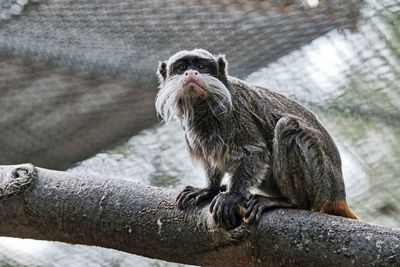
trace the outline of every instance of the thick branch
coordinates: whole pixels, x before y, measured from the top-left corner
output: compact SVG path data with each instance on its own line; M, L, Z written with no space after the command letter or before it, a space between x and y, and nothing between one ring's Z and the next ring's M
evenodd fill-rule
M173 203L177 191L142 185L124 180L81 175L44 169L27 164L0 167L0 235L6 236L58 241L106 247L154 258L197 265L251 265L274 266L281 264L288 266L329 266L400 265L400 230L309 211L293 210L277 210L265 213L259 225L253 228L243 225L237 229L228 232L215 226L208 211L208 205L184 211L177 210Z

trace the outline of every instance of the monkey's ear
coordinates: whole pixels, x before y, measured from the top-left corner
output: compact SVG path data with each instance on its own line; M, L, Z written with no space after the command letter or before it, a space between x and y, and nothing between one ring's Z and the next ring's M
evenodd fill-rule
M225 60L225 55L219 55L217 61L219 73L221 77L225 77L226 78L228 74L228 63L226 59Z
M159 62L157 73L158 79L159 77L159 82L161 83L166 79L167 69L167 64L164 62Z

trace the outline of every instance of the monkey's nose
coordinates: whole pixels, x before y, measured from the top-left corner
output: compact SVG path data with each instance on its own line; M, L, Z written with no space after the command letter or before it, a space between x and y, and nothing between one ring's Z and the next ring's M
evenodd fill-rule
M191 73L195 75L198 75L198 72L196 71L186 71L185 74L185 76L187 76Z

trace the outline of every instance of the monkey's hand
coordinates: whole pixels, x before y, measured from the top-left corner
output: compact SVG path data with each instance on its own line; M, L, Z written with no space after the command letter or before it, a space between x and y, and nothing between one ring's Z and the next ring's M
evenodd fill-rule
M282 198L277 198L269 197L258 195L252 195L249 200L246 204L246 213L245 217L247 220L249 224L257 223L260 219L263 211L272 210L270 209L279 208L294 208L295 206L286 200Z
M178 208L183 210L184 209L188 208L190 204L197 205L199 205L200 202L213 199L213 198L221 192L225 191L227 186L223 185L218 188L215 187L197 188L190 186L186 186L184 190L180 193L176 199L176 203Z
M242 217L240 214L240 205L244 202L245 198L243 195L237 193L227 192L222 192L216 196L213 200L210 205L210 211L213 215L213 218L216 224L226 229L230 229L236 227L241 223Z

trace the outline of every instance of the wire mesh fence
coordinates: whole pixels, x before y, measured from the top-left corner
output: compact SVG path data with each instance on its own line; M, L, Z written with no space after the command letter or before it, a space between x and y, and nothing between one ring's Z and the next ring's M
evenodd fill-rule
M231 74L290 96L313 110L332 134L340 149L348 197L353 210L365 221L400 227L400 61L400 1L392 0L340 1L305 0L245 1L237 0L101 1L48 1L8 0L0 3L0 164L32 162L40 166L61 169L69 168L75 163L90 157L72 170L128 178L137 174L143 182L159 186L178 187L187 184L197 185L202 176L198 169L183 162L186 156L178 153L185 147L178 132L161 127L149 128L157 123L153 100L157 90L155 73L158 61L166 59L178 50L199 47L227 55ZM85 255L77 253L75 260L83 265L121 262L128 267L131 258L125 254L109 254L86 248ZM58 263L66 265L65 251L74 249L59 245ZM14 249L13 260L26 257L33 260L26 251L19 254ZM40 264L58 261L44 256L37 259ZM169 265L165 263L144 260L143 264ZM0 240L0 246L6 251L8 245ZM94 155L103 149L108 152ZM139 132L127 142L123 142Z
M155 122L153 102L156 91L155 71L158 62L179 50L201 47L216 53L225 53L230 60L230 73L243 77L334 29L355 29L359 16L360 1L348 1L342 0L314 2L306 1L184 1L178 0L160 1L46 1L8 0L0 3L0 106L4 112L0 119L1 136L0 143L0 163L32 162L41 166L62 169L124 139Z

